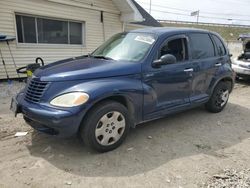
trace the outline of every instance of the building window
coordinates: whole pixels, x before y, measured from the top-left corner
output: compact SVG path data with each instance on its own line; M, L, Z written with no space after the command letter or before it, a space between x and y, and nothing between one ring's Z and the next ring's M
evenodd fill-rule
M75 44L79 45L83 44L83 28L84 24L79 22L68 21L62 20L57 20L48 18L32 17L30 16L16 15L16 22L17 34L18 42L21 43L30 43L53 44Z

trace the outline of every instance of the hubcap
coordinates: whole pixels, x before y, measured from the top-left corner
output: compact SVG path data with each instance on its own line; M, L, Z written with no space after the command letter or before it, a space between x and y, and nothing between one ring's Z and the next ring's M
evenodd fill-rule
M229 91L227 90L223 90L225 91L221 90L220 92L218 92L217 96L216 105L220 107L222 107L226 104L229 97Z
M123 115L120 112L114 111L110 112L109 112L101 117L96 126L95 134L97 142L102 145L104 146L111 145L117 142L121 137L122 136L125 129L125 119Z

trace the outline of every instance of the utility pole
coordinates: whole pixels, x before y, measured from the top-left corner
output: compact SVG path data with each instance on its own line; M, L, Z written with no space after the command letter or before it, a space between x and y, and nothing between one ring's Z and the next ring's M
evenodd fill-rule
M233 19L229 18L231 19L227 19L229 23L228 25L231 26L229 25L233 25Z
M151 3L152 0L150 0L150 5L149 10L149 14L151 14L151 7L152 3L151 5L152 1Z
M199 21L199 15L200 11L198 9L197 14L197 25Z

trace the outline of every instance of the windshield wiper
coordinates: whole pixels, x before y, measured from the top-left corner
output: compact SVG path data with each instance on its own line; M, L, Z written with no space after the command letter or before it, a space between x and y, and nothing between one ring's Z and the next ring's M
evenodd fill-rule
M97 56L91 55L88 57L98 58L108 60L115 60L113 59L112 58L100 55L95 55Z
M79 58L92 57L91 54L89 54L85 55L79 56Z

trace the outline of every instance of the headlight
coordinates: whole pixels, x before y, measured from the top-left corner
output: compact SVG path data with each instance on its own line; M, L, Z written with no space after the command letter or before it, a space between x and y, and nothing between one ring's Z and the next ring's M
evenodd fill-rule
M79 92L73 92L69 93L63 94L54 98L50 103L52 105L60 107L71 107L78 106L87 102L89 98L89 95L87 93Z

